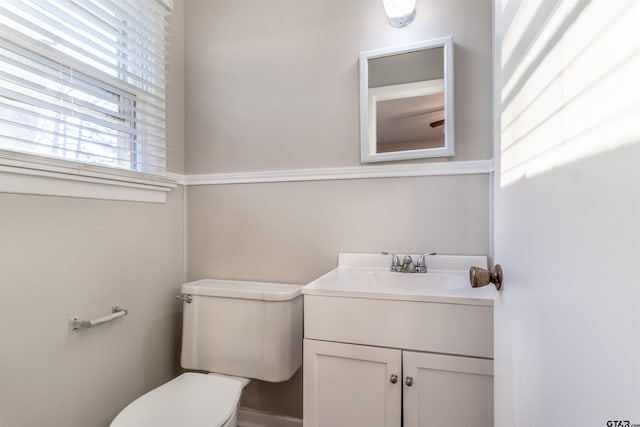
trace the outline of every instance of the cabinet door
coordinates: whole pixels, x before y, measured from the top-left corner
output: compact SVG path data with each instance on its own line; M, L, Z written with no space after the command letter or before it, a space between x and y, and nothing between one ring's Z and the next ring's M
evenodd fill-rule
M478 427L493 427L493 360L412 352L403 352L404 427L430 427L453 426Z
M304 427L401 427L401 406L402 378L401 368L402 356L399 350L304 339Z

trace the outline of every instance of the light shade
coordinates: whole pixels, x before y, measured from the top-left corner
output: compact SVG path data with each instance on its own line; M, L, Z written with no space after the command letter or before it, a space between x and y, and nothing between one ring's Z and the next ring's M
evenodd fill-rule
M412 22L416 15L416 0L383 0L385 10L389 22L392 26L400 28L407 26Z

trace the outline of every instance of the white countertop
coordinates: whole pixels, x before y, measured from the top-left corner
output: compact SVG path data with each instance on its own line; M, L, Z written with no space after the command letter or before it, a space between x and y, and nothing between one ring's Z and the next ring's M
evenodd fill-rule
M428 273L402 273L390 271L391 256L378 254L340 254L338 267L306 285L302 289L302 293L306 295L334 296L343 297L413 301L492 306L496 291L494 287L472 288L469 283L469 267L474 266L487 268L486 256L431 255L426 257Z

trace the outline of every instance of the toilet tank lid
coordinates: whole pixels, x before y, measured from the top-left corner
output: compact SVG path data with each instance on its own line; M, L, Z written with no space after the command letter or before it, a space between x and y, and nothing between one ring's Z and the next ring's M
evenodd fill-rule
M183 294L232 298L249 299L271 301L286 301L291 300L301 295L301 285L295 285L275 283L228 280L224 279L205 279L183 284L181 290Z

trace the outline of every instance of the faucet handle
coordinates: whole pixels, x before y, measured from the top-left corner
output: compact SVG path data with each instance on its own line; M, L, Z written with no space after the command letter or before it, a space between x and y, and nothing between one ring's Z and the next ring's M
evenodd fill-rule
M392 257L391 265L390 270L394 272L399 272L401 268L401 264L398 255L394 253L391 253L384 251L380 253L383 255L391 255Z
M427 267L425 258L427 255L432 256L432 255L436 255L436 251L432 253L426 254L426 253L419 256L418 260L415 267L417 273L427 273Z
M399 258L397 254L392 254L392 260L391 267L391 271L398 272L401 270L401 263Z

